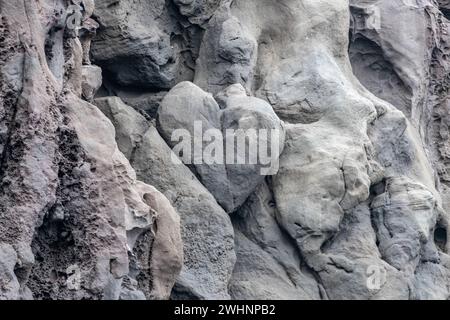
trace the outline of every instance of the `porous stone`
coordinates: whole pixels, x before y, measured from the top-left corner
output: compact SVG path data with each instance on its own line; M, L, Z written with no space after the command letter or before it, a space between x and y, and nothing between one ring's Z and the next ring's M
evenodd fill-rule
M167 299L182 266L182 256L179 219L167 199L150 186L138 181L129 162L116 146L114 126L97 107L81 99L82 92L86 99L92 98L101 81L100 69L93 66L83 66L83 47L78 37L65 21L69 3L62 1L20 2L6 0L1 2L2 51L9 47L10 52L1 58L2 80L1 100L2 156L0 164L0 299L116 299L120 297L125 280L134 276L130 271L130 259L134 246L134 237L148 234L146 256L151 256L146 262L151 268L145 268L154 299ZM92 13L93 1L82 1L86 4L84 16L87 20ZM11 69L5 75L3 65L21 64ZM152 261L152 254L165 256L157 262ZM161 224L161 229L157 230L156 224ZM136 270L143 271L143 265ZM19 31L17 25L24 26Z
M172 293L172 299L184 299L188 298L203 299L229 299L228 286L235 261L234 240L234 233L230 219L226 212L219 206L214 198L187 167L173 161L176 157L155 128L141 115L131 107L119 102L117 98L103 98L96 101L116 126L119 148L126 154L130 155L130 161L136 172L139 179L156 187L165 194L180 215L184 255L183 267ZM155 257L156 261L164 271L167 267L163 258ZM142 126L132 125L142 123ZM136 139L131 137L140 137Z

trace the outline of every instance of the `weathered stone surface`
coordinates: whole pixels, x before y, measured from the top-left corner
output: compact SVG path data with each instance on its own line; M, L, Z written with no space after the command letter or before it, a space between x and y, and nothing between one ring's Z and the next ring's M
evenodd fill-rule
M158 125L165 140L174 148L179 142L172 139L177 130L185 129L190 135L190 142L194 146L191 150L191 155L183 155L183 160L189 164L194 164L201 181L227 212L231 213L243 204L248 197L264 179L268 173L264 173L264 169L270 169L272 163L262 163L258 157L253 165L244 161L243 164L237 163L238 157L248 157L252 151L249 141L245 146L245 150L240 149L237 143L239 135L239 130L255 130L254 145L262 148L262 140L266 141L268 150L267 155L272 157L274 167L284 147L285 132L283 124L266 101L253 97L249 97L241 85L231 86L219 94L220 107L213 97L190 82L182 82L175 87L166 95L158 112ZM221 150L216 151L223 154L221 162L217 163L215 159L208 159L206 152L202 154L202 161L198 161L195 148L195 139L203 139L210 129L215 129L222 133L220 137L213 136L213 141L202 141L204 151L216 139L220 139ZM227 161L227 154L231 152L226 147L228 141L236 142L233 148L233 154L237 158L230 163L223 164ZM266 134L257 131L262 129L267 130ZM272 130L278 134L272 137ZM272 145L272 139L276 139L276 143ZM228 134L227 130L235 130ZM202 128L196 128L200 123Z
M95 99L95 104L112 122L115 127L116 133L116 140L120 149L129 160L132 156L133 152L141 142L144 134L148 129L149 125L145 118L144 118L136 112L125 105L121 99L117 97L108 97L104 98Z
M0 299L450 299L450 130L449 93L450 3L445 0L163 0L141 1L111 0L0 0ZM171 149L179 142L170 140L177 128L193 134L195 121L201 121L204 129L281 129L279 168L271 177L260 173L261 166L219 163L182 164ZM179 156L187 163L190 156Z
M406 212L413 205L430 209L417 212L419 221L429 221L427 226L431 231L437 228L436 221L442 220L442 203L434 182L434 173L422 144L423 128L428 121L425 109L421 107L414 111L410 122L390 105L378 99L362 87L352 73L348 57L345 53L348 43L346 32L350 19L346 2L314 1L272 3L256 1L234 1L232 6L223 5L213 18L202 45L195 82L201 87L216 94L232 83L240 83L249 91L267 100L282 119L292 124L287 126L286 147L282 156L280 172L274 178L273 190L280 217L278 221L296 241L299 249L309 267L314 270L328 298L368 298L390 297L407 298L422 293L414 292L410 295L406 289L410 280L421 281L410 271L403 274L382 262L373 252L365 251L358 260L347 252L340 252L333 243L345 232L342 223L357 213L375 215L365 203L371 200L372 188L391 179L412 179L415 187L401 191L403 197L407 190L425 190L431 196L418 199L407 197L400 212ZM392 62L403 63L401 72L408 80L408 86L416 91L418 97L430 83L425 80L430 65L423 65L434 49L430 48L423 31L427 29L430 21L418 19L433 12L438 29L443 22L432 3L415 6L404 3L360 1L366 12L382 15L373 17L374 31L368 21L364 21L362 34L377 35L379 42L386 44L385 57L392 53ZM383 266L389 279L377 292L368 290L365 279L370 266ZM431 232L423 233L421 242L414 245L415 259L428 260L421 244L434 241ZM408 23L398 29L398 15L392 13L401 11ZM352 26L358 32L362 25L356 18ZM433 33L445 42L444 33L438 30ZM374 85L384 85L373 76L369 81ZM418 22L413 28L406 27L412 19ZM358 8L359 1L352 1L352 7ZM413 35L420 44L416 45L409 35ZM372 247L381 242L374 237ZM411 261L414 271L419 265ZM404 225L417 224L403 220ZM356 209L365 204L365 210ZM381 18L389 15L393 20ZM364 59L355 60L365 63Z
M168 92L162 91L157 93L152 93L133 95L119 95L124 102L128 105L133 107L133 108L146 116L146 118L153 120L157 118L157 113L161 104L163 99Z
M236 232L237 262L234 270L230 288L233 299L275 299L279 300L288 299L320 299L322 289L317 283L312 272L304 264L294 243L277 222L277 211L271 190L268 184L263 183L240 209L233 218L233 222Z
M181 217L182 235L184 247L184 263L182 271L172 294L172 298L177 299L193 298L200 299L229 299L228 284L235 261L234 242L234 233L229 216L217 203L214 198L187 167L182 164L175 164L171 158L175 156L154 127L141 115L131 107L126 105L117 98L103 98L95 101L116 126L119 147L124 153L129 155L131 163L137 172L137 176L145 182L153 185L163 192L169 199Z
M81 99L82 89L86 99L91 98L101 81L98 68L90 89L86 90L90 76L82 71L83 50L80 41L70 28L65 28L66 1L17 2L4 0L0 2L1 14L2 41L12 45L1 49L17 47L2 57L2 102L1 106L2 152L0 167L0 253L2 261L0 271L0 299L119 299L127 278L131 278L129 254L133 251L135 238L147 234L152 236L147 238L147 274L154 298L167 299L181 267L182 259L179 219L167 200L153 188L138 181L128 161L117 147L113 125L96 107ZM151 254L164 255L164 259L154 260ZM89 17L93 9L87 6L84 13ZM23 25L19 33L15 25ZM23 66L10 69L15 63ZM157 231L156 224L162 226Z
M193 78L193 73L190 68L195 50L190 49L191 37L195 39L195 28L185 31L183 27L177 24L176 17L176 9L168 6L166 1L160 0L145 2L140 1L136 2L109 0L97 0L95 14L101 27L92 45L92 55L96 64L100 65L116 85L152 89L168 89L181 80L187 80ZM191 55L189 50L194 51Z
M222 0L174 0L174 3L178 6L179 10L182 15L187 17L189 21L193 24L197 24L202 25L206 23L211 17L215 11L218 7Z
M86 65L82 67L82 96L86 101L92 102L97 92L100 88L102 84L102 71L100 67L92 65Z

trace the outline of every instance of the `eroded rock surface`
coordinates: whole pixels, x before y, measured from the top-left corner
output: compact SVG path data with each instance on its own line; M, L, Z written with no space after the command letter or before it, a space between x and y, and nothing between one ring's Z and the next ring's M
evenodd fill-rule
M70 16L64 15L67 5L66 1L6 1L1 1L2 57L1 125L2 129L1 149L0 236L2 263L0 274L0 299L119 299L124 292L132 296L167 299L182 266L183 257L179 217L166 198L155 189L137 180L135 172L116 144L114 127L98 108L81 98L82 91L85 98L92 98L101 81L99 73L94 76L84 72L89 66L83 66L83 47L76 29L71 29L66 21ZM93 2L86 1L85 12ZM140 266L134 263L133 259L140 259ZM135 277L142 272L146 278Z
M229 282L235 261L234 240L234 234L230 218L223 209L219 206L214 198L189 169L182 164L176 164L171 159L175 156L170 148L159 134L155 127L131 107L126 105L118 97L98 98L96 103L105 114L109 117L116 127L118 146L129 159L136 171L138 177L144 181L155 186L165 194L180 215L185 256L183 269L172 294L173 299L230 299L227 287Z
M450 3L444 0L206 0L140 1L122 0L26 1L0 0L0 299L344 299L450 299L450 186L449 49ZM225 145L226 129L279 129L276 171L261 175L261 164L244 165L199 162L192 154L174 154L178 141L171 138L179 130L195 135L195 121L202 123L201 133L213 128L223 133L219 144Z
M243 204L248 197L263 180L265 176L264 169L270 171L272 163L263 163L256 158L254 164L238 163L238 158L245 154L240 154L236 142L232 148L233 154L237 161L223 165L230 150L227 146L228 141L234 142L238 140L240 130L244 131L250 129L255 130L253 138L256 147L263 147L257 144L266 143L268 156L273 156L273 162L278 162L278 159L284 148L285 135L284 126L267 102L257 98L247 96L244 88L239 85L232 86L224 90L219 97L221 108L212 95L205 92L190 82L182 82L172 89L165 97L159 110L158 117L158 124L162 135L171 147L175 147L179 142L176 134L177 130L186 130L189 134L188 143L194 147L190 155L183 155L184 163L194 165L202 183L214 196L227 212L232 213ZM211 129L215 130L222 135L210 134L208 140L218 141L220 148L213 153L214 158L209 159L209 154L203 151L201 162L195 153L196 141L200 135L203 140ZM250 142L247 143L248 150L254 154L258 152L260 148L255 148L255 152L251 150ZM206 150L211 143L202 141L203 146L202 150ZM224 160L215 160L218 152ZM267 130L267 135L261 133L260 130ZM277 135L270 135L272 129ZM234 131L227 134L227 130Z

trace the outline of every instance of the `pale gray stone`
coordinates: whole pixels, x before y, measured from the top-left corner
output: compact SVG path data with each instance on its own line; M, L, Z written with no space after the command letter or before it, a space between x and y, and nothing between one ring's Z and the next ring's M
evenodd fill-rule
M163 0L141 1L111 0L48 0L32 1L0 0L0 299L334 299L442 299L450 299L450 96L450 5L448 0ZM259 174L260 166L185 164L174 162L172 134L177 129L193 130L193 122L200 119L205 129L243 129L274 128L281 129L279 169L272 177ZM78 15L67 15L69 5L80 11Z
M285 133L283 124L266 101L247 95L245 89L239 84L231 86L221 93L219 99L222 109L211 95L190 82L182 82L176 86L165 96L158 113L158 125L163 136L170 146L175 147L180 141L174 141L173 134L178 130L183 129L190 133L192 146L195 139L203 139L202 135L212 128L221 132L221 139L220 144L224 146L223 150L222 163L205 163L207 154L202 154L203 159L200 163L196 163L195 148L191 148L192 155L187 157L183 156L184 161L194 165L202 183L211 192L226 211L230 213L234 211L242 205L248 197L264 179L267 174L263 169L270 169L271 165L275 165L284 148ZM258 158L255 164L248 163L248 158L244 164L238 164L235 160L230 163L226 163L229 151L226 147L227 141L238 141L239 130L250 130L256 130L255 145L259 146L262 139L267 142L268 156L272 156L272 163L264 164ZM240 152L245 152L241 156L249 156L252 150L247 142L245 151L236 144L232 151L236 158ZM272 150L272 130L277 130L278 134L274 150ZM195 131L195 123L202 125L201 137ZM269 137L257 131L262 129L266 129ZM211 144L210 140L202 143L204 148ZM235 131L232 135L226 133L227 129ZM275 174L278 167L274 167Z
M92 102L97 92L100 88L102 84L102 71L100 67L92 65L84 65L82 68L82 96L86 101Z
M182 234L184 247L184 262L182 271L171 298L224 299L229 299L228 285L235 262L234 241L234 233L229 216L217 203L214 198L187 167L182 164L175 164L171 158L175 156L154 127L141 115L131 107L126 105L117 98L103 98L96 101L116 126L119 147L124 153L129 155L131 163L136 170L138 178L158 188L167 196L181 217ZM163 258L155 256L156 261L163 268L167 268Z
M0 111L2 156L0 164L0 299L119 299L125 277L133 277L129 256L133 253L136 236L146 245L147 266L138 266L138 270L146 270L154 299L168 299L176 278L180 271L183 257L179 218L167 199L154 188L139 181L129 162L116 146L114 126L97 107L81 99L82 93L86 99L91 99L101 83L101 69L93 66L82 66L83 52L80 40L71 28L65 25L67 1L21 2L2 0L0 4L1 11L0 26L2 30L1 49L1 66L18 63L22 66L7 69L12 85L2 82ZM93 10L93 1L84 0L84 18L89 18ZM165 257L152 262L152 254Z

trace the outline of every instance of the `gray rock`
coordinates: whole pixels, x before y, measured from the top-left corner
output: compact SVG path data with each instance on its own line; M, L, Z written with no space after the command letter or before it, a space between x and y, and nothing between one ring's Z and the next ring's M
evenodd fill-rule
M223 210L209 192L183 164L175 164L172 160L175 156L154 127L147 123L146 128L135 124L146 123L145 118L137 113L134 109L122 103L107 103L113 101L117 102L117 98L103 98L96 101L108 108L102 108L116 126L119 148L127 154L131 154L130 160L137 173L138 177L147 183L151 183L167 196L181 217L182 233L184 248L184 262L182 271L172 294L173 299L182 298L213 299L229 299L228 285L235 262L234 241L234 233L229 216ZM140 136L138 143L130 142L132 136ZM162 268L167 268L167 264L157 261ZM119 139L127 135L129 139Z
M236 233L237 260L230 286L230 290L233 299L249 300L248 299L305 300L320 299L320 288L314 277L313 273L306 267L301 258L296 247L290 238L276 221L278 213L269 186L264 182L232 218Z
M89 102L92 102L97 92L100 88L102 84L102 71L100 67L92 65L86 65L82 67L82 97Z
M146 298L143 292L138 290L133 290L123 289L120 298L122 300L133 300L131 301L140 300L146 300Z
M138 1L114 0L51 0L29 1L0 0L0 299L346 299L450 299L450 111L449 97L450 79L450 6L448 0L313 0L168 0ZM262 165L182 164L170 148L179 145L170 138L177 128L192 134L194 120L201 120L204 129L281 128L279 170L271 177L259 173ZM188 154L180 157L187 163L193 158Z
M257 42L246 30L239 20L230 12L230 1L224 1L220 8L214 14L205 33L200 49L194 81L198 86L207 91L216 94L230 85L237 84L241 84L248 89L251 78L253 74L253 69L256 64L257 54Z
M191 172L185 167L171 164L171 151L154 128L151 127L144 137L142 145L135 153L135 158L132 162L139 176L147 183L151 182L169 197L181 218L185 257L182 273L178 279L177 286L189 290L190 296L202 299L228 299L228 284L235 261L233 238L234 233L228 216L217 203L207 190L199 183ZM177 290L175 290L172 297L177 298Z
M110 119L115 127L116 133L116 140L121 151L129 160L132 156L133 152L137 146L141 143L143 136L148 129L149 125L145 118L144 118L132 109L130 109L119 97L106 97L97 99L95 101L96 106Z
M2 287L0 294L0 299L3 300L16 300L20 298L20 284L14 271L15 266L18 262L18 257L16 252L12 246L8 244L1 244L0 249L0 276L3 282Z
M153 93L133 95L125 95L127 94L121 95L119 92L119 95L125 103L141 113L144 112L145 116L153 120L157 118L157 113L163 99L167 92L163 91L157 93Z
M99 68L85 66L84 81L82 63L83 53L80 41L69 28L64 29L66 2L61 1L27 2L19 3L4 0L0 2L1 12L2 41L10 43L10 48L21 48L22 60L15 54L2 55L2 66L19 62L22 67L8 68L13 87L2 92L1 119L3 156L0 166L0 257L0 299L119 299L123 280L131 275L129 255L133 250L133 235L151 233L153 238L147 239L148 253L165 256L147 270L155 298L167 299L180 271L182 256L179 219L165 197L153 188L138 181L130 163L118 149L113 126L97 107L81 99L82 89L85 95L93 95L101 80ZM86 1L86 19L92 13L91 2ZM23 25L20 35L13 26ZM64 37L54 36L59 29ZM160 224L162 229L156 230L156 224Z
M222 0L174 0L174 3L178 6L179 10L182 15L187 17L189 21L193 24L197 24L202 25L206 23L211 17L215 11L218 7Z
M248 197L264 179L266 175L277 173L279 156L283 150L285 134L284 125L278 118L268 103L260 99L247 96L244 88L240 85L231 86L220 94L221 109L212 96L191 83L183 82L174 87L165 97L158 113L158 124L163 136L170 146L176 147L179 141L174 141L173 135L177 130L184 129L190 134L190 143L194 146L191 150L192 156L184 154L182 158L186 163L194 165L201 181L227 212L231 213L243 204ZM201 125L200 135L207 133L211 129L217 129L222 135L213 139L222 139L219 143L222 150L217 150L224 155L219 160L207 158L206 150L212 141L202 141L202 159L198 159L195 148L195 140L204 138L195 132L196 123ZM246 143L245 150L240 149L239 145L235 142L232 152L226 147L229 142L239 141L239 130L255 130L255 145L257 150L251 149L250 141ZM272 158L272 163L264 163L258 154L263 147L262 140L267 144L267 155ZM230 154L236 158L231 163L227 162ZM237 162L238 157L248 157L240 163ZM249 162L250 156L256 156L253 163ZM262 129L267 130L267 134L257 131ZM278 136L272 136L272 130L277 132ZM226 130L235 130L229 134Z
M170 89L177 81L190 79L194 76L192 70L187 66L193 58L186 53L182 53L183 50L189 50L189 43L185 41L173 41L172 34L178 34L181 39L184 30L177 25L172 16L174 9L166 6L166 1L162 0L147 2L136 2L109 0L97 0L95 14L99 21L101 28L92 45L92 55L95 63L99 65L111 76L111 80L120 86L156 89Z
M238 80L249 90L268 101L283 120L292 123L288 128L286 147L281 158L281 168L274 180L274 194L279 213L279 222L297 242L298 247L308 266L315 272L328 298L377 298L381 296L408 298L407 284L414 275L410 272L403 275L388 267L373 253L355 261L348 253L336 251L334 243L339 235L345 232L342 223L356 214L370 213L370 209L356 210L359 206L371 200L371 189L385 178L401 178L408 175L432 195L436 208L425 214L431 216L429 226L432 230L440 211L440 199L434 183L433 171L426 159L419 132L391 106L377 98L361 86L352 73L348 57L342 54L347 47L346 24L349 19L347 6L329 1L297 4L289 2L278 5L253 1L235 1L231 7L218 10L212 20L211 29L220 36L206 35L199 59L198 71L195 81L203 88L216 93L227 86L228 76L235 69L246 73ZM227 39L229 31L223 26L226 19L237 19L234 25L243 33L229 39L253 39L258 45L258 56L256 60L243 53L251 52L241 43L242 51L234 51L232 44L224 51L223 43L216 39ZM384 266L388 279L376 293L367 288L367 272L370 266ZM327 9L320 23L315 24L315 13L321 11L326 5ZM421 260L434 251L426 245L426 250L419 246ZM412 75L422 71L418 68L406 66ZM408 198L406 206L414 206L416 200ZM387 124L384 119L397 118L395 123ZM367 129L369 124L374 124L375 130L369 133ZM427 48L425 42L414 49ZM424 237L430 242L430 232ZM424 61L421 57L410 61ZM411 56L413 52L398 57ZM227 67L220 63L222 57ZM411 81L422 78L420 74ZM412 223L404 220L404 226ZM427 28L418 24L416 28ZM409 50L407 45L402 50Z

